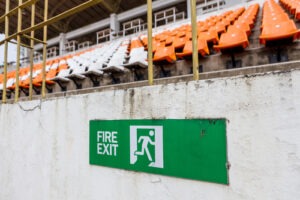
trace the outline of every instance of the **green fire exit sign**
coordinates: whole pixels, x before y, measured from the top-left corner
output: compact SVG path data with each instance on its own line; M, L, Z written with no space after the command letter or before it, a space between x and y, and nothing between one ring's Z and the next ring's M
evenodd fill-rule
M90 164L143 172L199 180L224 184L228 184L228 172L226 167L227 161L226 124L226 119L195 119L187 120L94 120L90 121Z

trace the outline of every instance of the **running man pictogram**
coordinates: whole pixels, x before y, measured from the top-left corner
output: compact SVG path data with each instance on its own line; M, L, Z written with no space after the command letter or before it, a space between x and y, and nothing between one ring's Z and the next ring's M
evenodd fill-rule
M138 142L139 143L143 142L142 143L142 148L140 152L136 151L135 154L136 155L144 155L146 151L147 156L149 160L150 161L152 162L153 160L151 155L149 151L149 147L148 146L149 144L155 146L155 142L151 140L153 139L149 138L154 136L154 131L153 130L149 131L149 133L150 136L143 136L139 137Z

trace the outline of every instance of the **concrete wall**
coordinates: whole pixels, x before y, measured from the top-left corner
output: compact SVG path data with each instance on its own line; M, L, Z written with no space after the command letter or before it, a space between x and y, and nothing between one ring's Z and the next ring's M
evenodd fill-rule
M131 199L159 199L163 200L170 199L207 200L222 199L230 200L253 199L300 199L300 74L300 70L293 70L285 72L273 72L257 75L215 79L196 82L183 82L175 84L161 85L124 90L114 90L43 101L22 102L14 105L1 105L0 112L0 200L45 200L62 199L66 200ZM224 117L228 119L227 131L228 147L228 158L231 165L229 172L230 184L227 186L209 183L134 172L89 165L89 119L173 118L219 118Z

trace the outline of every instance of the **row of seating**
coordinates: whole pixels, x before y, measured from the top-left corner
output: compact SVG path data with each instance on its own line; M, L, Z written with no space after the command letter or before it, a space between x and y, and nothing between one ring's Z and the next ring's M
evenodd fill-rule
M190 59L192 55L192 28L190 24L186 24L172 30L164 31L155 35L153 43L153 50L154 56L153 60L155 64L160 64L161 62L174 63L178 59ZM245 10L245 8L240 8L233 11L229 11L224 13L220 15L210 17L204 21L199 21L197 24L198 36L197 40L198 48L198 53L203 57L210 55L209 45L210 46L214 45L212 44L217 44L219 40L219 36L227 31L227 27L233 23ZM148 40L146 36L141 36L140 40L141 39L146 49L148 44Z
M103 75L103 73L107 73L119 71L124 71L124 67L129 67L137 65L144 67L149 66L146 60L147 56L147 52L141 44L140 40L134 39L130 43L130 40L121 41L123 40L118 40L78 53L69 55L53 60L47 61L46 66L46 85L52 85L58 82L64 91L63 83L67 83L71 80L75 81L79 79L85 79L86 77L99 76ZM30 82L30 67L20 68L19 75L19 84L21 88L28 89ZM33 77L33 86L38 87L42 86L42 64L40 63L34 65L32 79ZM16 78L16 70L7 73L7 89L14 90ZM0 90L3 90L3 76L1 73L0 80ZM77 85L78 90L81 85ZM129 56L128 55L130 48L131 50Z
M254 26L255 21L259 10L259 6L258 4L254 4L249 7L242 15L238 17L238 19L233 22L229 23L227 27L227 32L226 32L222 34L218 45L215 45L214 48L218 51L224 52L228 50L233 51L233 49L239 48L244 49L248 47L249 46L249 42L248 38L251 34L251 30Z
M290 12L290 14L291 14L296 18L294 19L300 20L300 1L298 0L279 0L279 1L284 8Z
M277 3L273 0L266 0L263 7L263 12L262 23L261 28L262 32L259 38L260 38L260 43L266 45L274 44L275 43L276 45L282 41L287 42L287 41L292 42L300 37L299 32L299 31L296 26L294 21L290 19L287 13L280 7L278 3ZM274 42L274 41L278 41L279 42Z

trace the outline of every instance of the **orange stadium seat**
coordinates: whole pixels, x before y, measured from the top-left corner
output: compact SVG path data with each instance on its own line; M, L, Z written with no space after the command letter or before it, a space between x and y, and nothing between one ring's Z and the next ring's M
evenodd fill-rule
M188 37L185 33L183 34L182 32L179 36L178 34L177 37L176 36L173 42L173 45L175 49L182 49L189 38Z
M278 40L292 38L290 39L295 40L299 38L299 31L296 26L294 22L291 20L287 20L279 22L275 23L265 24L260 37L260 43L265 45L268 42Z
M208 48L207 41L202 39L198 39L197 42L198 49L198 53L204 57L205 56L209 55L209 50ZM176 53L176 55L177 57L182 58L191 57L192 55L192 42L190 39L185 45L182 53Z
M161 45L163 46L158 47L155 53L153 58L153 62L158 62L165 61L170 63L174 63L176 60L175 49L173 45L167 46Z
M219 40L219 37L217 33L214 29L210 29L210 30L203 32L198 32L198 38L205 40L209 43L217 44Z
M239 48L239 47L243 49L247 48L249 45L248 37L247 36L245 31L237 28L234 26L232 26L228 29L230 30L226 33L222 34L218 45L215 45L214 47L217 51L221 51L230 50L234 48Z
M263 12L262 27L262 32L259 38L261 44L267 45L275 43L276 44L281 42L279 41L286 40L293 41L299 38L299 31L296 26L293 20L290 20L288 16L280 6L273 0L268 0L264 2Z
M300 19L300 1L296 0L279 0L279 1L283 7L289 11L293 16L294 14L294 18L298 20Z
M227 27L230 23L229 24L221 22L218 22L218 23L211 27L210 30L212 30L216 32L217 32L218 35L222 35L221 34L226 32L227 28Z

